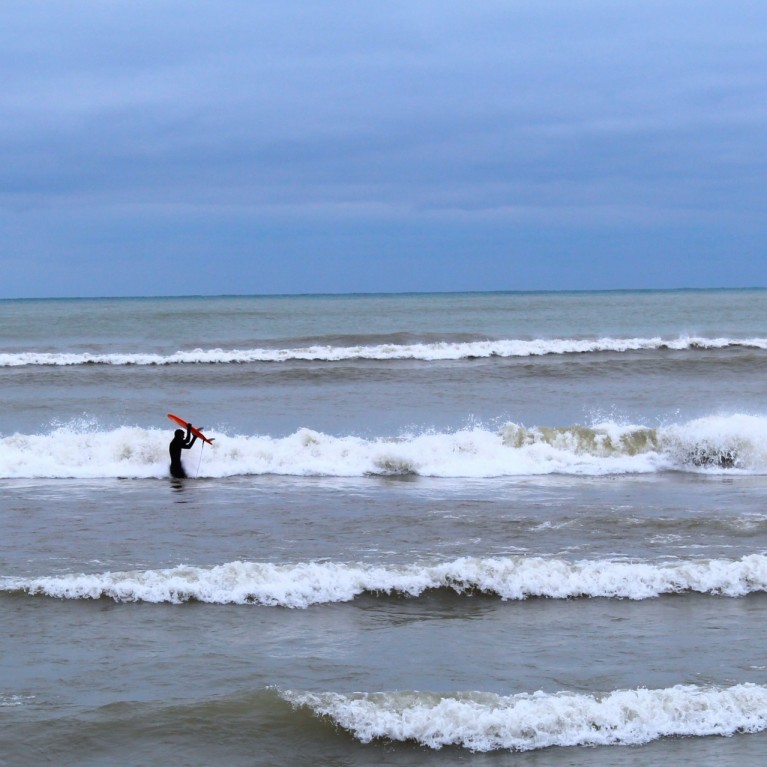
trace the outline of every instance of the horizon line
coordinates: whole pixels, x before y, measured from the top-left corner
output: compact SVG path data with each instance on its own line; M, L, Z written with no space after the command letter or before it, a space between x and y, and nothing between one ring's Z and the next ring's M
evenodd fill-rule
M657 293L712 292L738 292L767 290L767 286L741 286L737 287L687 287L665 288L601 288L501 290L451 290L437 291L433 290L389 291L310 292L288 293L219 293L203 294L199 293L175 294L64 296L32 296L0 297L0 302L11 301L122 300L162 299L241 298L257 298L368 297L431 296L486 295L527 295L560 294Z

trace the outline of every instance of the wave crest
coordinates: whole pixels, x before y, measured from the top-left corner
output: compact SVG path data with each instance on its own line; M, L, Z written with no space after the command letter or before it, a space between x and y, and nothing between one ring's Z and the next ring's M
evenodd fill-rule
M199 348L167 354L145 353L115 353L103 354L80 352L61 353L26 351L0 354L0 367L43 366L114 365L159 366L183 364L234 364L299 361L331 362L357 360L415 360L430 361L472 359L498 357L505 358L610 352L620 353L657 350L677 351L740 348L767 350L767 338L713 338L680 336L676 338L620 338L608 337L589 339L562 338L525 340L519 339L479 340L460 342L441 341L429 343L385 343L353 346L315 345L294 348L204 349Z
M283 692L282 696L295 707L305 707L350 732L363 743L384 739L400 742L410 741L435 749L447 746L458 746L481 752L500 750L529 751L555 746L640 745L668 736L728 736L738 732L759 732L767 729L767 687L750 684L740 684L726 688L707 688L691 685L652 690L644 689L614 691L602 696L567 693L548 694L541 692L503 696L490 693L471 692L447 695L418 692L392 692L355 694Z
M89 599L110 598L118 602L181 603L191 601L218 604L252 604L277 607L306 608L312 605L350 601L363 594L417 597L430 590L445 590L460 594L484 593L504 600L593 598L650 599L666 594L690 592L735 597L767 591L767 556L754 554L736 560L708 559L666 562L599 560L571 561L538 557L466 557L434 564L384 565L306 562L294 564L259 563L236 561L209 568L182 566L167 569L52 576L27 579L5 577L0 580L0 591L67 599Z
M767 418L753 415L713 416L656 428L610 422L588 426L528 427L513 423L493 430L479 426L452 432L425 432L389 438L368 438L328 435L304 427L285 437L230 435L208 431L217 440L199 463L202 477L262 475L352 477L405 475L448 478L489 478L559 474L592 476L649 473L668 471L733 470L757 474L767 472ZM29 478L74 478L87 479L117 477L147 478L168 476L168 431L128 427L102 432L96 425L75 423L42 435L16 434L0 438L0 479Z

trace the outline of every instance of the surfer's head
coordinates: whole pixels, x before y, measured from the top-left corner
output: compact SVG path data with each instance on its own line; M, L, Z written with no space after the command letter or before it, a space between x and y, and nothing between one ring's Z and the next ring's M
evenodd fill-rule
M180 429L176 429L174 433L176 437L181 438L183 438L185 435L184 431Z

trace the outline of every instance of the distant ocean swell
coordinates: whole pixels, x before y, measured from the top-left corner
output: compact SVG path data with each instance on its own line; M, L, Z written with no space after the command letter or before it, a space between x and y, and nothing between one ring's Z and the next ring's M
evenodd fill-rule
M465 557L437 564L383 565L318 562L282 564L235 561L209 568L180 566L168 569L64 575L30 578L0 577L0 593L78 600L108 598L117 602L180 603L194 601L212 604L248 604L291 608L350 601L363 594L417 597L433 589L468 595L478 593L499 597L503 600L594 598L645 600L663 595L693 592L734 598L767 590L767 555L755 554L736 559L693 559L664 562L604 560L569 561L551 558L518 556L482 558Z
M333 436L305 428L285 437L229 435L208 430L217 442L201 456L194 447L188 458L203 477L262 475L350 477L407 475L452 478L486 478L562 474L592 476L679 471L737 471L756 474L767 473L767 417L740 414L728 416L713 416L655 428L611 422L563 427L528 427L511 423L493 430L479 426L451 432L431 432L367 439L354 436ZM98 478L121 477L144 478L167 476L168 430L125 427L103 432L96 423L82 422L60 426L45 434L0 436L0 479L27 478Z
M391 692L354 694L283 692L282 696L296 707L304 707L350 732L363 743L383 739L397 742L410 741L435 749L447 746L459 746L478 752L503 750L528 751L558 746L640 745L668 736L729 736L736 733L759 732L767 729L767 688L753 684L740 684L725 688L680 685L664 689L617 690L601 696L565 692L550 694L540 692L507 696L476 692L442 695L420 692Z
M29 351L0 353L0 367L41 366L114 365L160 366L182 364L218 364L301 361L392 360L416 360L431 361L502 357L506 358L608 352L618 353L649 350L667 350L671 351L732 349L739 348L767 350L767 338L712 338L681 336L676 338L605 338L582 339L564 338L527 340L519 339L485 340L402 344L398 343L382 343L350 346L320 345L293 348L215 349L195 349L167 355L152 353L117 353L101 354L82 352L61 353Z

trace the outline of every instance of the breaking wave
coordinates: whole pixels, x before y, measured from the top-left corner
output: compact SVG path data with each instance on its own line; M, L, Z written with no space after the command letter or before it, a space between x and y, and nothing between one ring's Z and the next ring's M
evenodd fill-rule
M655 350L677 351L740 348L767 350L767 338L715 338L680 336L676 338L618 338L608 337L589 339L562 338L548 339L511 339L401 344L397 343L345 346L320 344L295 348L211 349L193 349L166 355L154 353L127 353L49 352L27 351L0 353L0 367L43 366L114 365L160 366L183 364L228 364L261 362L379 360L413 360L434 361L502 357L506 358L608 352L625 352Z
M528 751L558 746L640 745L669 736L728 736L738 733L754 733L767 729L767 687L751 684L739 684L727 688L680 685L663 689L618 690L602 695L539 692L504 696L491 693L469 692L446 695L414 691L346 694L284 691L280 694L296 708L304 707L348 731L363 744L380 739L398 742L411 741L437 750L445 746L458 746L480 752L501 750Z
M666 471L724 471L759 474L767 472L767 417L742 415L713 416L655 428L606 422L588 426L530 427L512 423L492 429L479 426L451 432L428 432L376 438L329 435L306 428L281 438L259 435L230 435L208 431L217 441L201 455L198 446L189 451L188 464L205 477L264 475L350 477L405 475L448 478L489 478L558 474L591 476L656 473ZM0 437L0 479L29 478L158 478L168 476L168 430L125 427L103 432L96 424L73 423L44 434L16 434Z
M383 565L318 562L283 564L235 561L209 568L182 566L166 569L62 575L32 578L0 577L0 592L78 600L108 598L118 602L181 603L192 601L214 604L248 604L291 608L350 601L363 594L417 597L430 590L443 590L466 595L482 593L505 600L593 598L650 599L665 595L691 592L738 598L752 593L767 591L767 555L755 554L736 559L693 559L664 562L603 560L569 560L519 556L482 558L464 557L436 564Z

